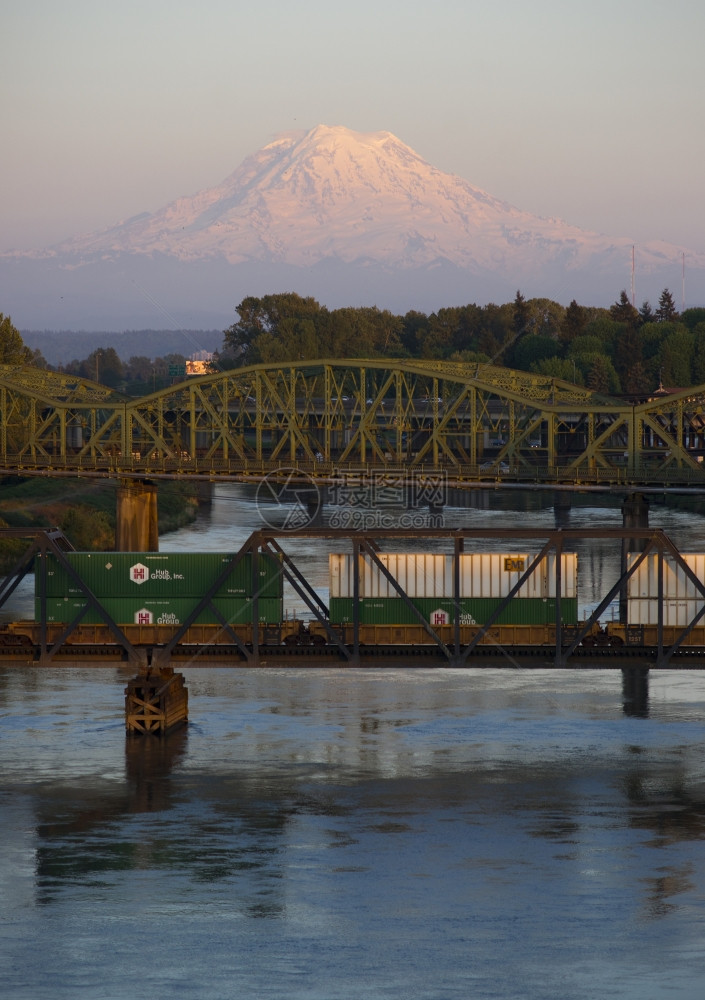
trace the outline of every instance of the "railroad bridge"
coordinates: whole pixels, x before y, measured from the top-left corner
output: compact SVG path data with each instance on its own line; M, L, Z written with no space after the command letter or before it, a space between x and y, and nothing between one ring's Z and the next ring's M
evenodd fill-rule
M130 518L149 524L156 516L155 481L186 477L251 481L294 471L321 484L339 481L341 477L388 474L397 478L444 476L448 485L466 489L495 483L580 489L703 489L705 485L705 385L673 393L656 392L651 399L633 406L561 380L484 364L431 361L351 359L258 365L179 381L165 389L140 398L128 398L102 385L70 375L21 366L0 366L0 474L106 477L129 484ZM155 523L135 548L149 548L157 530Z

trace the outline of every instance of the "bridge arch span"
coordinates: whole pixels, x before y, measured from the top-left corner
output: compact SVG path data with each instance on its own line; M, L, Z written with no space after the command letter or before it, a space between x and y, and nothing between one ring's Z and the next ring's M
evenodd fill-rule
M400 359L333 359L258 365L184 380L136 400L85 379L21 366L0 366L0 457L4 473L42 472L57 475L260 477L279 467L296 465L323 479L343 470L449 471L459 483L495 478L537 482L705 484L705 385L630 405L561 380L484 364Z

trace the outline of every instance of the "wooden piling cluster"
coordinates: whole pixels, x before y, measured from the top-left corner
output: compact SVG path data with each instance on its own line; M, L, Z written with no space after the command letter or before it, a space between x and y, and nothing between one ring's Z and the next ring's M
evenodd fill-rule
M173 667L163 667L158 670L140 674L129 681L125 693L125 709L126 727L129 732L163 735L188 722L188 690L185 686L183 674L174 673Z

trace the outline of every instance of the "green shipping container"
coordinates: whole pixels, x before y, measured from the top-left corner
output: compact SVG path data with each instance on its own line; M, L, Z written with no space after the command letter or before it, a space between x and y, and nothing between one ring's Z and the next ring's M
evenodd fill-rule
M191 612L199 603L200 597L189 598L153 599L144 601L133 598L104 598L102 605L116 624L122 625L135 624L156 624L179 625L184 623ZM215 598L212 603L229 624L247 624L253 621L253 604L249 598ZM75 597L47 598L47 622L71 623L82 608L86 606L86 601ZM258 621L269 624L281 623L283 616L282 599L264 598L258 601ZM222 624L209 607L199 614L194 624ZM81 620L81 624L99 624L105 621L98 611L89 607ZM38 598L35 603L35 620L40 620L41 604Z
M234 554L204 553L70 553L65 556L90 591L99 598L142 596L146 599L202 596L209 590L232 558ZM249 596L256 592L263 598L280 598L283 593L283 577L280 559L270 554L259 555L257 585L252 582L252 554L245 554L218 590L216 597ZM47 555L47 597L80 596L83 592L81 587L53 554ZM37 563L37 593L41 586L42 576Z
M361 624L418 624L419 620L402 598L364 598L359 601L359 619ZM556 598L514 598L496 620L495 624L554 624L556 617ZM411 598L411 603L430 625L455 624L455 604L451 598ZM485 624L501 602L501 598L461 598L460 603L460 625ZM329 611L331 623L345 623L353 621L353 598L331 598ZM561 602L562 624L575 624L577 620L577 598L564 598Z

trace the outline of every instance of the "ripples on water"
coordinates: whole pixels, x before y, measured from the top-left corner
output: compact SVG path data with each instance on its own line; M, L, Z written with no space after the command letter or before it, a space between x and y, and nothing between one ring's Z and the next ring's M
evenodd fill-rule
M112 668L29 670L0 669L2 792L0 995L15 998L131 998L136 990L160 997L518 997L700 997L705 969L705 851L704 679L696 673L653 674L649 719L628 718L621 710L620 673L419 670L187 669L193 723L167 740L125 740L121 713L125 673Z
M648 718L624 713L620 672L592 671L296 669L186 669L192 723L166 740L125 740L122 693L129 674L117 669L24 669L0 667L0 996L20 1000L114 1000L141 995L209 1000L235 997L340 1000L487 998L660 1000L663 996L700 1000L705 979L705 748L705 677L698 672L651 672ZM207 529L191 528L194 549L232 549L249 531L250 504L236 499L215 505ZM182 533L163 549L192 543Z

